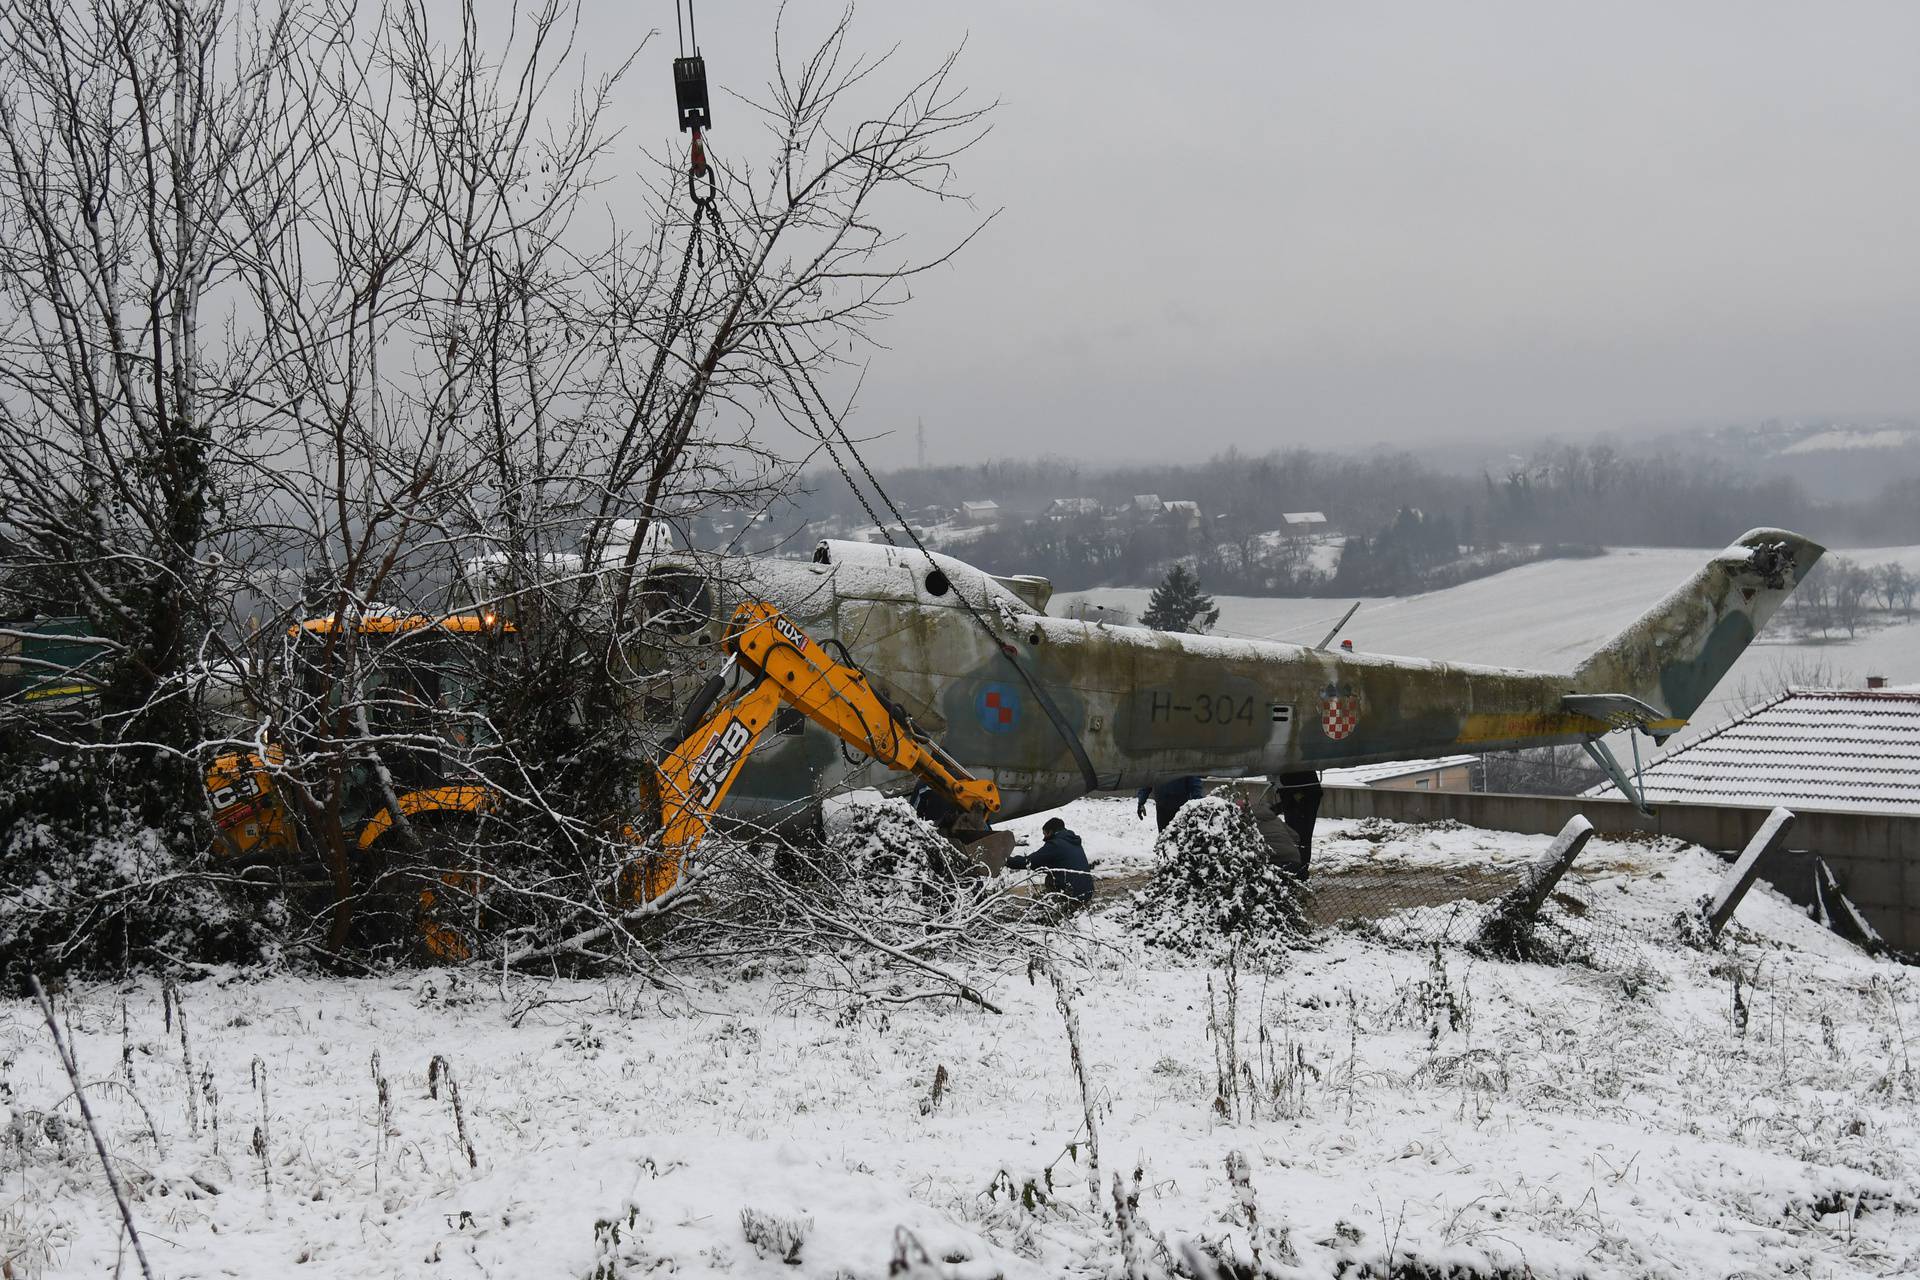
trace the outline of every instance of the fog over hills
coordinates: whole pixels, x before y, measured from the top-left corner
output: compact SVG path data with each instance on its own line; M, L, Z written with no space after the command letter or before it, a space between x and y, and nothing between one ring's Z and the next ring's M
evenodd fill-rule
M1603 445L1625 454L1680 456L1763 480L1790 480L1811 499L1841 504L1872 495L1890 483L1920 478L1920 419L1906 417L1810 415L1737 423L1630 429L1575 436L1557 436L1534 442L1466 436L1413 445L1406 452L1438 470L1462 475L1497 474L1526 465L1538 452L1566 444L1585 449Z

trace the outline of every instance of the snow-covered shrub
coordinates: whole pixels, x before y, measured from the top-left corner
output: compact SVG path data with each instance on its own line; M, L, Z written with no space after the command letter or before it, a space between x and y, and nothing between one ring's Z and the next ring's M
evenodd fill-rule
M837 811L827 823L824 865L848 894L862 899L882 910L912 910L936 907L952 897L958 886L950 864L956 852L950 842L933 826L918 816L904 799L851 802Z
M1215 957L1238 943L1254 957L1266 958L1303 937L1306 931L1296 880L1271 859L1268 847L1250 812L1226 799L1210 796L1186 803L1158 839L1154 875L1147 887L1135 895L1127 916L1149 943L1195 957Z
M1695 950L1706 951L1716 949L1718 941L1711 927L1710 911L1713 895L1707 894L1700 896L1692 906L1677 912L1673 918L1673 934L1678 945Z
M135 806L143 788L122 763L76 755L61 761L24 751L0 759L0 980L17 987L30 970L45 975L179 961L251 961L272 952L276 930L284 927L271 902L258 914L225 884L210 875L209 855L195 824L185 820L155 826Z
M822 841L793 841L770 829L751 842L731 836L702 844L702 898L663 929L652 952L662 962L750 945L757 970L808 1002L828 1005L853 1018L874 999L892 1003L944 996L995 1009L982 990L983 976L1023 971L1031 955L1049 952L1054 932L990 880L959 874L954 846L901 800L851 801L829 817Z

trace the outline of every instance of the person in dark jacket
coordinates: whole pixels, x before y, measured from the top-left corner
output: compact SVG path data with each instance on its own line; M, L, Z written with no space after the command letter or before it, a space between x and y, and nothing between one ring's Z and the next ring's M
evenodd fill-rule
M1312 770L1282 774L1277 781L1275 807L1280 817L1295 834L1301 858L1294 872L1301 879L1307 878L1311 855L1313 834L1323 793L1318 774Z
M1197 776L1184 776L1167 780L1155 785L1141 787L1136 794L1137 816L1144 819L1149 798L1154 802L1157 829L1164 831L1182 806L1190 800L1201 798L1206 794L1203 780Z
M1062 818L1054 817L1047 820L1042 829L1044 840L1032 855L1018 854L1007 858L1006 867L1011 870L1046 870L1047 893L1061 895L1070 900L1073 909L1090 904L1093 893L1093 878L1090 873L1090 865L1079 836L1067 828Z

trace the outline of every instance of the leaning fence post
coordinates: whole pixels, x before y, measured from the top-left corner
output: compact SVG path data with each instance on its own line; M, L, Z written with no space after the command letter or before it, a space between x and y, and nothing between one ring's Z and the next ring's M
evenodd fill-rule
M1856 943L1871 955L1878 954L1885 949L1885 942L1841 888L1831 869L1823 858L1815 858L1815 890L1816 906L1822 920L1830 929Z
M1547 899L1594 833L1594 828L1586 816L1577 814L1570 818L1544 854L1529 868L1521 883L1498 901L1481 928L1477 942L1482 949L1497 954L1518 956L1525 951L1534 920Z
M1562 829L1548 849L1530 869L1525 880L1503 907L1531 919L1537 914L1562 877L1594 833L1594 828L1584 815L1575 814Z
M1782 845L1795 820L1795 814L1783 807L1775 806L1703 907L1708 936L1716 940L1756 878L1759 861Z

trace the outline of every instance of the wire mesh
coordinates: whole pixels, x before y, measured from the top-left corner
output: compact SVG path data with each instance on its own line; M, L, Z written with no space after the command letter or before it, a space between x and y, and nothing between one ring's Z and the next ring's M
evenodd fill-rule
M1602 970L1628 972L1643 968L1646 945L1671 945L1679 939L1674 922L1620 909L1588 880L1581 863L1597 854L1602 862L1619 857L1619 850L1582 850L1552 885L1541 881L1551 874L1540 839L1466 830L1453 823L1414 825L1363 822L1342 825L1317 845L1301 895L1307 918L1316 931L1353 930L1394 946L1458 945L1504 959L1585 965Z

